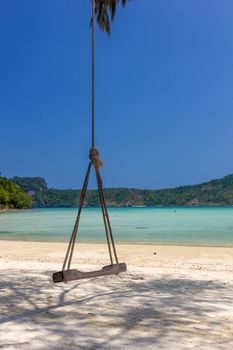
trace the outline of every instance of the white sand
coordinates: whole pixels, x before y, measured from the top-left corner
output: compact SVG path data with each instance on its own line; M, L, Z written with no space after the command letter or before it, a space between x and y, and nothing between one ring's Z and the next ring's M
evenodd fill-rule
M206 349L211 350L220 349L233 350L233 248L188 247L139 245L117 245L120 260L128 263L128 272L118 276L104 277L55 285L51 281L51 271L60 270L67 244L60 243L15 242L0 241L0 270L1 275L0 298L0 349L47 349L158 349ZM75 253L74 266L82 270L100 267L102 263L108 263L105 245L95 245L79 244L78 249Z

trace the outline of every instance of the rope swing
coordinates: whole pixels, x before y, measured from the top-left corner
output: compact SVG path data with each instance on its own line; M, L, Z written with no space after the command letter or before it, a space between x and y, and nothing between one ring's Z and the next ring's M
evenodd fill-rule
M72 233L70 239L64 261L61 271L53 273L53 283L66 282L73 280L116 274L126 271L127 268L125 263L119 263L116 250L109 217L104 194L102 185L102 181L99 169L101 168L103 164L99 157L99 153L95 146L95 0L92 0L92 18L91 22L92 34L92 119L92 130L91 147L89 153L89 159L90 159L84 181L80 196L77 215ZM71 269L71 266L75 243L78 231L80 219L86 196L90 174L92 166L94 168L97 184L105 231L110 261L110 265L104 266L101 270L86 272L82 272L75 269Z

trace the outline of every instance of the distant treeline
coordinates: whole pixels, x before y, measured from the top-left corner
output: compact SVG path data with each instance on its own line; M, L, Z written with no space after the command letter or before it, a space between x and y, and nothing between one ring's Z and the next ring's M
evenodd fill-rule
M110 206L132 206L136 205L155 206L165 205L170 206L174 205L179 206L216 206L233 205L233 174L222 178L197 185L187 186L183 186L171 189L147 190L128 188L108 188L104 189L107 203ZM15 177L10 180L19 186L33 199L33 207L76 207L80 196L80 190L64 190L48 188L45 180L40 177ZM95 206L99 205L98 191L94 190L89 190L87 194L85 205L90 206Z
M30 197L30 196L25 193L25 191L16 184L10 181L3 177L0 177L0 209L15 209L28 208L32 206L33 201Z

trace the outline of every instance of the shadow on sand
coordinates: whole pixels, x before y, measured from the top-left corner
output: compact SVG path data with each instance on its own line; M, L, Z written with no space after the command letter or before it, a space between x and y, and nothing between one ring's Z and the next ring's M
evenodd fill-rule
M53 285L50 274L17 271L7 274L1 273L0 294L0 330L6 333L1 337L0 349L77 349L96 349L139 348L143 346L147 349L189 349L188 344L191 336L195 344L199 344L203 341L209 344L217 344L226 346L232 339L228 335L228 331L232 326L232 318L227 317L225 311L227 306L231 307L233 291L232 285L208 280L194 280L182 278L177 279L169 275L161 276L157 279L150 279L144 276L126 274L121 276L105 277L89 280L83 280L76 283ZM17 330L25 333L22 342L17 338ZM9 335L6 331L8 328L13 331ZM168 347L173 341L175 346Z

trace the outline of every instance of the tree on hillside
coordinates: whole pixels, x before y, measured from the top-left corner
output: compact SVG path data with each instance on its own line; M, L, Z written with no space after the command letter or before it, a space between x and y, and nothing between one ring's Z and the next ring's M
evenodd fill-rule
M0 209L7 208L27 208L31 207L32 203L32 199L17 185L15 184L3 177L0 177Z

